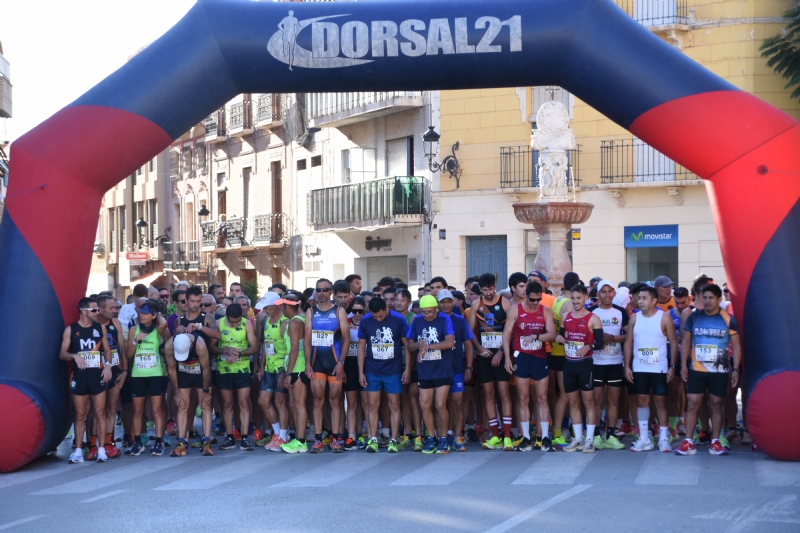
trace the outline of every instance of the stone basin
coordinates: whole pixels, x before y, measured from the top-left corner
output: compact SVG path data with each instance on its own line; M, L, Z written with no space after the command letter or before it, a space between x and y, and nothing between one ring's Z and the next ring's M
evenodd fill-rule
M580 224L585 222L590 218L594 205L588 203L566 202L525 202L512 204L517 220L523 223L536 225L539 224Z

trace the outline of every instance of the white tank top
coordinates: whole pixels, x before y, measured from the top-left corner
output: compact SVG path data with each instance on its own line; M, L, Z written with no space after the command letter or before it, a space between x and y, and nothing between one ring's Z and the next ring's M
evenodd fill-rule
M669 353L667 349L667 336L662 333L661 324L663 311L657 310L653 317L647 318L641 313L636 313L636 320L633 330L633 349L632 368L633 372L666 373L669 365L668 361Z

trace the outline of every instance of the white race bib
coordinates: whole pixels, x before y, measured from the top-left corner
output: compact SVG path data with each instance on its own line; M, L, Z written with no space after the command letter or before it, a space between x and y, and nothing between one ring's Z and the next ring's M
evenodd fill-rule
M637 348L637 356L640 364L654 364L659 362L659 352L658 348Z
M441 350L429 350L422 356L422 361L426 361L441 360Z
M718 354L718 346L711 344L706 345L695 345L695 352L697 361L700 362L712 363L716 362Z
M373 359L378 360L386 360L393 359L395 354L394 345L392 344L372 344L372 351Z
M218 368L218 360L214 359L210 361L212 362L211 363L210 366L212 371L216 371Z
M119 364L119 355L117 349L112 349L114 350L111 350L112 357L111 366L118 366Z
M575 358L579 357L577 354L578 350L584 346L584 342L574 341L567 341L564 345L565 351L565 355L568 357Z
M275 351L274 342L272 339L269 339L264 341L263 348L265 357L266 356L271 356L275 355Z
M348 352L348 358L351 357L357 357L358 353L357 343L351 342Z
M312 330L312 346L317 347L331 347L333 344L334 332L326 330Z
M537 339L535 340L531 340L533 336L524 336L520 337L520 346L523 351L530 352L541 350L542 346L542 342Z
M152 353L137 353L135 357L135 364L136 368L141 369L145 369L154 368L156 365L156 354Z
M202 370L200 364L194 365L187 365L179 363L178 367L179 371L189 374L193 374L197 375L201 374Z
M80 352L79 354L84 360L87 364L87 368L100 368L100 352Z
M619 355L619 344L615 342L612 342L604 345L601 351L602 354L611 355Z
M481 332L481 345L486 348L491 349L496 349L502 347L502 333L498 332Z

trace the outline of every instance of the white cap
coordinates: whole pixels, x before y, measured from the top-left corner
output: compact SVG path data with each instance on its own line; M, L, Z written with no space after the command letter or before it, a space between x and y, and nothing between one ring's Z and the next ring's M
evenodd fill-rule
M440 290L437 296L437 301L441 301L448 298L454 300L454 297L450 290L446 289L441 289L443 290Z
M260 310L267 306L272 306L276 305L276 302L281 298L280 295L274 292L266 292L260 300L254 306L256 310Z
M180 362L185 361L188 359L190 348L191 350L192 341L190 335L186 334L177 334L173 341L174 355L175 359Z
M615 290L614 286L612 282L604 279L599 282L596 288L598 293L604 286L608 286Z
M631 300L628 287L621 287L616 290L616 294L612 302L613 304L623 308L627 307Z

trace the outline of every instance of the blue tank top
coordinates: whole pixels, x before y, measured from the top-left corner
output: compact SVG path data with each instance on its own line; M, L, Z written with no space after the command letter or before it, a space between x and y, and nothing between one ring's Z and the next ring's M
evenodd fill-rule
M322 311L315 307L313 308L312 321L312 335L311 339L312 349L312 361L318 357L333 356L338 363L341 353L341 338L342 334L339 327L338 312L338 307L334 305L330 310Z

